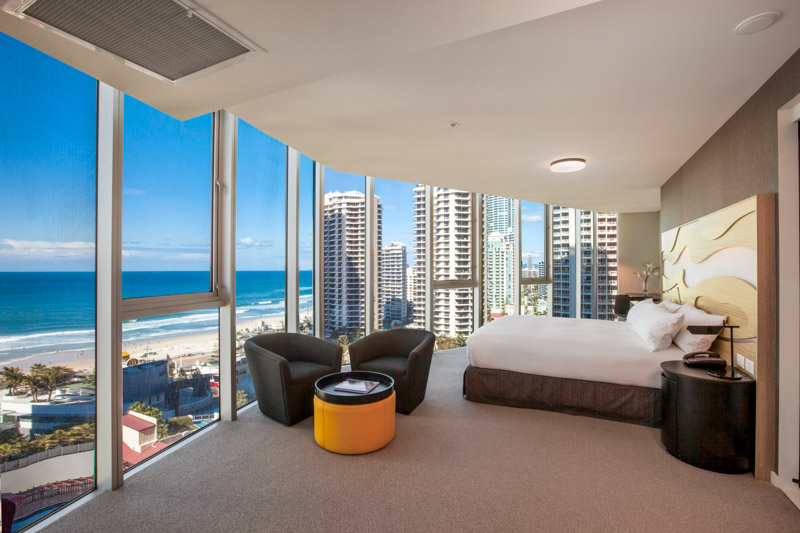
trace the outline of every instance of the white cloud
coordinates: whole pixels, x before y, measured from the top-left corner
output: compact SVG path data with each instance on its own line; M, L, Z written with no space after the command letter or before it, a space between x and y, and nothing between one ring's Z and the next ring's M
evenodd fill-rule
M395 210L397 207L394 205L383 205L383 209L386 210Z
M237 241L237 244L245 248L270 248L274 246L273 241L258 241L250 237L245 237Z
M543 222L543 218L541 215L537 214L530 214L532 215L523 214L521 218L522 222L529 223Z
M130 196L142 196L147 194L145 190L133 188L124 188L123 191L123 195Z
M93 258L95 246L93 242L75 241L68 242L46 241L24 241L4 238L0 240L0 258L4 259L15 258L20 258L37 260L68 259L82 259Z

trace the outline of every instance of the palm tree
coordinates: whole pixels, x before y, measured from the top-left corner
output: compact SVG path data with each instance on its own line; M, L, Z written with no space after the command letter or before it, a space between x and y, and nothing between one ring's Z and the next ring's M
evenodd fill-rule
M29 374L36 375L40 375L47 367L44 365L40 363L35 363L37 364L32 365L29 371Z
M17 387L23 383L24 379L24 374L19 367L4 367L0 373L0 377L2 378L3 382L8 388L9 395L14 395L17 391Z
M59 366L55 366L53 367L45 368L40 374L44 389L48 392L48 401L52 401L52 394L58 387L67 383L74 377L74 371L68 368Z
M33 402L39 402L38 395L42 390L42 385L41 378L37 375L33 373L24 376L23 382L30 392L33 397Z

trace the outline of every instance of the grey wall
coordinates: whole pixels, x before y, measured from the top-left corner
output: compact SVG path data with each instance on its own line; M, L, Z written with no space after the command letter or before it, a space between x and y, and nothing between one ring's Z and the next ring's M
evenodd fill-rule
M778 193L777 110L800 93L800 50L798 50L661 188L661 210L660 223L662 231L690 221L756 194Z
M618 293L642 293L642 281L634 275L634 271L640 270L643 262L650 261L658 266L660 259L660 243L659 212L643 212L639 213L619 213L618 221ZM648 280L648 287L651 292L657 292L660 287L660 277Z

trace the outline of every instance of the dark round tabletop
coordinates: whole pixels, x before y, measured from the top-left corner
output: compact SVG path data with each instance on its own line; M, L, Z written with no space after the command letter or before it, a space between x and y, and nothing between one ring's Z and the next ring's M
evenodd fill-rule
M394 388L394 381L390 376L381 373L368 371L351 371L331 374L320 378L315 384L315 394L321 400L331 404L348 405L360 405L378 402L392 395ZM353 379L369 381L377 381L380 383L371 391L364 394L333 390L346 379Z

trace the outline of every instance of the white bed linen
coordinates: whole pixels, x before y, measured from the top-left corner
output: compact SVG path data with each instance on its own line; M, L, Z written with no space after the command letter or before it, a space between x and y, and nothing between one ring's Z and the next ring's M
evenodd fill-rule
M544 376L660 388L660 362L681 359L685 353L674 344L665 350L652 352L625 322L515 315L498 318L482 327L468 338L467 347L470 362L473 366L488 369L499 369Z

